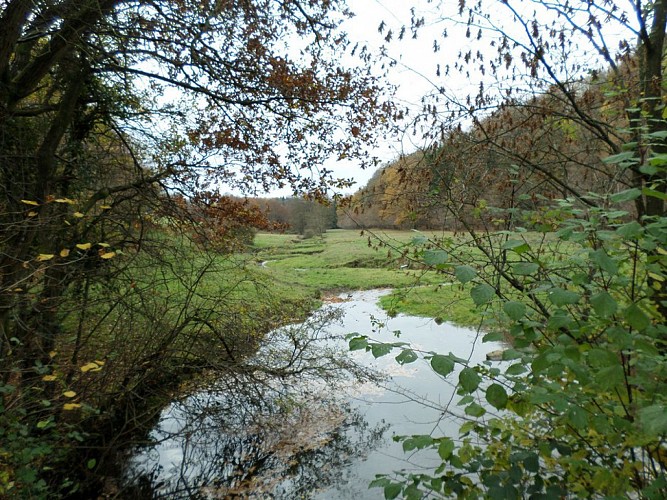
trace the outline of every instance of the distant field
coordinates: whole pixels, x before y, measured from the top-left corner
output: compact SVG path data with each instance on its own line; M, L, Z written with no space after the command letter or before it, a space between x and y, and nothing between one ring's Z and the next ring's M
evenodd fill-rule
M479 324L480 313L474 309L468 291L446 282L447 277L432 271L425 271L414 256L416 246L412 243L434 235L413 231L384 231L360 233L354 230L330 230L322 238L316 237L304 240L295 235L259 233L255 238L253 258L257 261L258 272L266 275L275 286L287 291L291 300L301 295L305 298L318 297L327 292L377 288L395 288L394 293L382 299L381 305L391 313L406 313L436 318L471 327ZM448 236L440 233L439 237Z

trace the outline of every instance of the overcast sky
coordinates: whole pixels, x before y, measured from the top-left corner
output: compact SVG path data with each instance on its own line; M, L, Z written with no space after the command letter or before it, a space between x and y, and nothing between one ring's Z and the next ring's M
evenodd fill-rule
M463 99L466 95L476 92L482 79L486 79L485 89L490 92L492 85L500 94L503 85L517 85L514 81L490 81L490 75L483 76L472 68L470 78L465 78L453 73L449 77L435 75L437 66L453 65L457 61L459 53L468 51L474 43L474 51L480 50L490 56L497 51L489 45L496 35L492 30L487 31L480 42L472 42L465 34L467 27L458 14L458 1L407 0L349 0L350 9L356 14L353 18L345 21L342 27L352 42L367 46L371 54L379 54L383 48L386 55L397 62L387 76L389 82L397 87L396 102L414 110L421 109L421 98L437 88L443 88L448 96ZM407 134L389 141L372 152L385 164L397 158L402 154L409 154L426 145L423 139ZM332 169L338 177L354 178L357 184L345 194L351 193L364 186L373 174L372 170L362 170L353 162L332 161L325 163L325 167ZM525 37L522 26L512 20L512 14L499 2L488 2L495 26L519 40ZM564 53L569 62L580 59L585 64L595 57L593 51L569 49ZM413 7L417 17L425 16L426 23L419 31L417 39L413 39L409 30ZM621 29L605 22L602 28L611 48L617 47L621 33L614 33L614 29ZM539 8L539 2L517 1L510 4L518 9L518 14L533 15L533 8ZM557 18L550 13L539 12L540 23ZM403 40L398 41L397 36L404 25L409 29ZM384 39L388 29L394 33L394 40L388 44ZM556 50L548 55L557 63L559 56ZM433 51L434 40L438 41L441 49L437 52ZM382 35L377 30L382 22L386 26ZM349 58L349 64L359 64L359 60ZM289 195L289 192L276 192L272 195ZM445 29L449 35L443 39L442 34ZM582 12L586 19L589 14Z

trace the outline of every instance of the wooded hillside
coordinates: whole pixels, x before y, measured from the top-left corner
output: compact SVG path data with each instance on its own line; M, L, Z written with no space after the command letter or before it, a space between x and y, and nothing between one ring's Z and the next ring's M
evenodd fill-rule
M368 227L405 229L409 228L457 230L468 224L478 227L488 224L499 228L511 223L533 227L537 224L549 224L548 205L556 199L575 199L587 206L594 206L594 200L633 186L634 179L632 169L619 169L611 155L624 153L623 144L629 137L620 130L626 120L625 108L640 98L641 89L637 80L637 60L631 56L617 70L595 75L577 84L572 91L576 100L568 100L558 95L556 87L534 97L506 99L497 109L466 127L456 127L427 149L404 156L378 170L366 186L353 195L339 214L338 223L341 228ZM628 206L634 214L645 212L640 199L634 207ZM531 210L530 220L517 219L522 210ZM480 219L480 209L494 208ZM534 215L543 211L543 218Z

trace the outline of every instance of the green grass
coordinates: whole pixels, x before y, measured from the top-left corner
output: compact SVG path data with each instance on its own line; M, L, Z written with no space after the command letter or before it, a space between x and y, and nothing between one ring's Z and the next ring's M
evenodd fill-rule
M380 305L392 315L400 313L434 318L438 321L453 323L461 326L478 327L483 323L484 313L475 307L468 290L457 284L447 284L398 288L391 294L380 298Z
M466 326L475 326L479 324L480 312L475 310L468 291L458 286L442 286L447 277L432 271L424 271L413 257L414 247L411 243L415 237L432 236L412 231L384 231L372 234L346 230L331 230L322 237L302 240L294 235L258 234L255 239L254 252L258 272L265 273L276 286L287 287L289 296L317 297L324 293L377 288L394 288L394 292L382 299L381 306L391 313L403 313L436 318Z

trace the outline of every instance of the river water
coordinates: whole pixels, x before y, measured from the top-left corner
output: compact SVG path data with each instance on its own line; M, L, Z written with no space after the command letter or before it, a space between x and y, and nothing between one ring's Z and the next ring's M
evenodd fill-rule
M143 486L158 498L248 498L383 499L382 489L367 487L377 474L395 471L432 469L440 465L437 455L426 452L404 453L400 442L393 441L392 436L421 434L457 436L463 410L456 406L455 385L459 375L455 370L446 380L433 372L425 359L401 366L395 360L398 350L376 360L368 351L347 352L346 335L355 332L385 343L407 342L417 351L451 353L474 364L483 363L486 353L501 347L498 343L481 343L481 333L447 324L437 324L432 319L401 315L389 319L376 303L389 290L373 290L341 295L344 302L328 305L304 328L297 328L298 333L278 332L258 354L257 365L275 365L275 374L249 369L226 376L210 387L180 399L165 409L148 445L138 448L125 469L126 483ZM294 376L277 376L279 366L289 366Z

